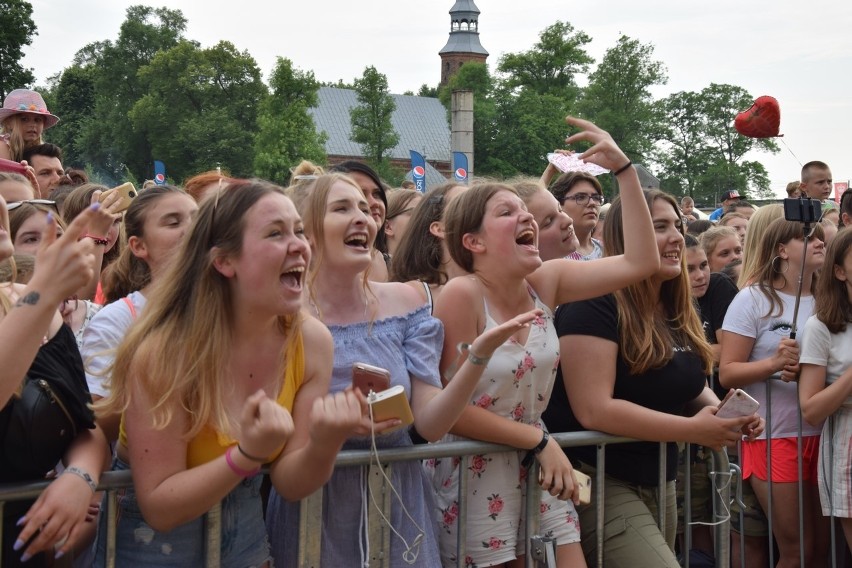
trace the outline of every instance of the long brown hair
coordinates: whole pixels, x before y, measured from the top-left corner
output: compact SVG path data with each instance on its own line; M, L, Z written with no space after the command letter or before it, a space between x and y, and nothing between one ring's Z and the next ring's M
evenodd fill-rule
M681 257L681 271L678 277L663 282L658 293L649 278L615 292L618 314L620 342L619 350L634 376L652 369L662 367L672 359L675 346L689 348L704 362L705 370L708 374L712 371L713 353L705 336L700 318L694 306L684 253ZM610 208L604 230L604 244L606 257L624 254L623 210L621 199L616 198ZM680 210L674 197L659 190L652 189L644 192L647 205L650 211L654 202L660 200L669 203L679 218ZM663 305L663 310L658 309L659 304Z
M223 256L238 256L242 250L246 212L265 195L283 193L283 189L270 183L257 180L237 180L218 191L216 196L205 200L178 254L154 289L139 320L131 327L116 356L110 379L110 395L94 405L101 415L124 413L130 401L131 380L137 381L153 405L150 410L155 428L164 428L173 420L176 400L188 418L187 438L192 438L207 424L221 432L229 432L236 417L229 417L225 404L229 397L227 362L233 341L231 334L233 301L229 280L214 267L214 260ZM284 355L301 336L301 314L291 314L278 317L279 329L287 338L281 352L280 368L283 372Z
M847 325L852 319L852 303L849 297L848 286L849 282L838 280L833 272L839 267L843 267L845 259L852 248L852 230L848 229L839 232L828 248L822 273L815 290L815 316L824 323L831 333L839 333L845 331ZM852 279L852 274L846 274L846 279Z
M126 296L132 292L145 288L151 281L151 272L148 264L133 254L127 242L131 237L144 238L144 226L151 207L162 197L166 195L177 194L190 196L182 189L168 185L156 185L138 194L124 215L124 231L122 231L122 250L117 260L106 269L103 278L104 284L103 288L107 303L113 302Z
M329 194L333 186L339 182L347 183L357 190L359 195L363 195L359 185L350 177L342 173L329 173L320 175L309 183L301 183L286 189L296 205L298 213L302 216L305 232L311 243L312 253L311 263L307 277L309 299L317 312L317 316L322 320L322 316L316 300L314 283L322 267L324 252L324 225ZM372 294L368 281L369 267L365 272L362 281L365 293Z
M443 255L442 240L431 233L430 228L433 222L440 222L446 206L448 192L460 184L453 182L448 182L429 190L413 211L405 234L402 238L392 259L390 280L404 282L416 280L433 285L442 285L447 282L448 276L442 267Z
M481 228L488 202L495 195L501 191L506 191L518 195L513 187L500 183L484 183L476 184L453 200L444 211L444 220L446 243L451 256L458 266L467 272L474 273L473 253L463 245L464 234L479 232Z
M780 260L778 256L778 246L785 245L794 239L802 239L804 235L804 227L802 223L778 218L770 223L767 227L755 250L754 262L749 265L750 273L745 272L747 266L743 265L740 280L755 286L769 301L769 310L764 317L775 317L783 312L784 305L774 285L777 279L783 279L786 283L788 278L796 279L798 274L788 274L780 269ZM817 223L814 228L813 236L820 239L825 236L821 224ZM818 280L818 275L814 273L811 280L811 294L815 291Z

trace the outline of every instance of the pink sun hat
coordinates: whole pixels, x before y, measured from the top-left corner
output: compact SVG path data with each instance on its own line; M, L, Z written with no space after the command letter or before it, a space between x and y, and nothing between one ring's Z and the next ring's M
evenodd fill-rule
M59 122L59 118L49 112L43 99L40 93L26 89L16 89L8 93L3 103L3 106L0 110L0 124L13 114L28 113L44 116L44 129L50 128Z

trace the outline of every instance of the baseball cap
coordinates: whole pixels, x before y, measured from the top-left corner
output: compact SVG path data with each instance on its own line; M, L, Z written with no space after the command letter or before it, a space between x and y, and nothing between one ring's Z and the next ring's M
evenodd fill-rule
M725 202L724 201L732 199L741 199L741 197L737 190L728 190L722 194L721 201Z

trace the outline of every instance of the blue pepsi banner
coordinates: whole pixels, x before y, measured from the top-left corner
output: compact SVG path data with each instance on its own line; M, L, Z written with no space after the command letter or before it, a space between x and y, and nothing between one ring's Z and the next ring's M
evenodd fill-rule
M154 180L157 185L165 185L166 181L166 171L165 166L163 162L155 159L154 164Z
M467 184L468 182L468 159L465 153L456 151L457 152L453 152L453 177L456 182Z
M426 166L424 157L418 152L410 149L411 169L412 177L416 190L421 193L425 193L426 189L425 175L426 173Z

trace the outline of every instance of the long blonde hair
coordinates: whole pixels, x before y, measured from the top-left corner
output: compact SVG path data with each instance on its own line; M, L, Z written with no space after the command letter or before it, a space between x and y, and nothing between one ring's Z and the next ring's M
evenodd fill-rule
M776 219L784 218L783 205L775 203L761 206L750 218L743 248L742 266L737 283L739 288L743 288L751 283L749 279L759 267L757 263L758 251L762 237L770 223Z
M238 256L242 249L246 213L260 199L269 194L283 193L283 189L270 183L256 180L235 180L203 203L182 247L159 283L155 284L144 311L119 347L111 373L110 396L94 405L100 415L123 413L129 405L132 388L130 382L135 380L152 402L151 413L155 428L165 428L174 418L176 400L188 419L186 438L192 438L207 424L221 432L230 431L236 418L229 416L225 404L229 397L228 387L232 382L226 369L233 342L231 335L233 301L229 280L216 270L213 260L225 256ZM301 317L298 313L277 318L280 331L287 339L281 353L279 374L283 372L285 353L300 339Z
M19 120L22 113L16 113L2 122L2 134L8 136L8 142L12 161L19 161L23 160L23 156L26 149L43 143L42 137L30 144L26 144L19 126Z
M677 341L681 347L688 347L703 361L707 375L712 371L713 353L705 336L700 318L694 306L684 253L681 257L681 271L678 277L663 282L658 294L649 278L615 292L618 314L620 342L619 350L633 375L639 375L651 369L662 367L670 361ZM620 198L616 198L611 206L605 226L604 244L606 256L624 255L623 208ZM659 190L652 189L645 192L645 199L649 210L656 200L662 200L671 205L679 218L680 210L674 197ZM662 312L657 309L659 302L664 306Z
M361 194L361 190L357 183L347 175L342 173L332 173L324 174L320 173L315 179L301 181L287 188L287 193L295 203L298 212L302 218L306 234L311 243L312 253L312 258L306 281L307 281L309 298L320 320L322 315L316 299L314 283L322 267L324 254L324 225L329 195L333 186L340 181L350 185ZM373 295L368 278L370 268L364 272L362 282L365 293L369 295ZM310 162L303 161L300 166Z

